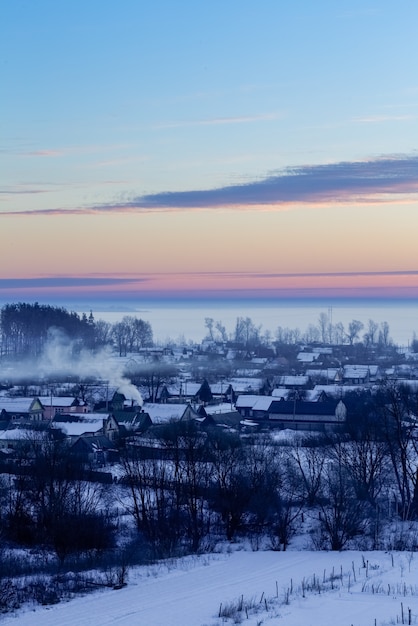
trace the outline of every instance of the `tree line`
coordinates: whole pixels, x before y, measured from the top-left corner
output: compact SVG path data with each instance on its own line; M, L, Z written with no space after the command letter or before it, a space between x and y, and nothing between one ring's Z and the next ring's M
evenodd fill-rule
M92 311L88 317L86 313L80 314L64 308L48 305L21 303L5 304L0 311L0 355L15 357L37 357L41 355L50 337L52 329L59 329L72 341L74 351L85 349L98 349L106 345L115 345L120 355L124 355L128 352L137 351L143 347L153 345L153 331L150 323L132 316L126 316L119 322L111 324L103 320L95 320Z
M92 312L80 314L61 307L48 305L21 303L5 304L0 310L0 356L23 357L37 357L42 353L53 329L61 329L74 343L74 350L89 349L96 350L107 345L112 345L121 356L153 345L153 331L150 322L128 315L113 324L101 319L96 320ZM370 319L366 326L358 320L352 320L345 329L341 322L334 324L326 313L321 313L316 324L310 324L304 333L299 329L278 326L274 334L258 325L249 317L237 316L233 332L228 334L224 324L209 317L205 317L206 339L223 343L230 342L252 349L262 346L296 345L304 342L310 344L317 343L339 345L345 344L352 346L360 341L365 348L376 348L385 349L392 345L388 322L379 324Z
M341 321L334 324L329 316L324 312L319 315L317 324L310 324L303 333L300 328L277 327L274 335L268 330L263 330L262 325L258 325L249 317L237 317L233 332L228 334L222 321L216 321L210 317L205 317L205 326L207 330L206 338L212 341L223 342L230 341L243 345L250 350L262 345L270 345L274 342L285 345L295 345L301 343L313 344L318 343L333 345L351 345L361 341L366 348L373 347L387 348L392 345L389 325L386 321L379 324L370 318L365 326L360 320L352 319L346 329Z

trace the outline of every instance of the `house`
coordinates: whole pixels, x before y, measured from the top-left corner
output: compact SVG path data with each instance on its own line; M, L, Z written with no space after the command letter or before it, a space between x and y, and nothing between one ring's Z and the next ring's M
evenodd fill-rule
M271 395L276 399L280 399L285 400L289 399L289 398L291 394L291 390L287 389L283 387L280 387L273 389Z
M338 368L333 368L329 368L317 369L308 369L305 371L305 375L309 376L313 382L322 382L325 384L333 383L337 383L342 381L342 371Z
M196 411L197 415L187 412L185 416L182 420L192 420L199 426L203 428L215 426L215 421L210 413L208 413L202 404Z
M48 439L48 435L45 431L31 430L28 428L24 428L14 427L16 428L11 428L0 431L0 450L14 450L30 443L31 441Z
M271 404L267 416L270 424L282 429L287 428L295 430L312 431L331 431L341 429L345 424L347 413L346 405L340 400L331 400L320 402L310 402L298 400L292 401L276 401Z
M298 390L309 389L313 388L313 384L309 376L303 375L286 375L278 377L275 381L275 386L280 387L284 387L288 389Z
M140 408L135 410L113 411L112 414L117 421L119 426L120 434L125 436L131 433L138 432L144 432L152 423L149 415Z
M51 423L51 428L57 429L61 430L64 435L72 441L81 436L92 436L105 435L112 442L116 440L119 436L119 426L117 421L112 414L95 413L83 414L76 414L56 414Z
M38 398L43 407L43 413L44 419L49 420L53 418L56 413L88 413L89 408L86 402L75 397L69 396L54 396L39 396Z
M219 382L210 384L210 387L213 398L221 402L231 402L231 393L233 397L233 392L231 383L224 381ZM232 402L234 399L232 396Z
M269 396L239 396L236 407L242 418L261 424L283 428L291 428L299 430L331 430L342 426L345 422L347 410L344 404L341 400L328 399L326 394L319 392L311 395L315 401L300 400L296 397L291 400Z
M158 424L189 419L193 419L199 417L198 412L188 403L177 403L179 404L169 403L165 404L159 403L144 403L142 408L144 413L148 414L150 419L153 424Z
M370 373L369 366L365 365L345 365L343 369L343 380L344 384L359 385L366 384L370 382Z
M87 463L94 466L103 466L107 463L117 461L119 457L118 451L115 448L109 438L103 435L96 435L92 436L80 436L73 442L70 448L71 452L83 463Z
M174 385L164 385L161 391L160 398L160 402L164 403L171 402L178 402L182 403L187 402L198 401L198 397L203 383L195 383L186 379Z
M242 417L252 417L253 407L257 401L262 396L250 394L242 394L238 396L238 397L235 403L235 407Z
M110 387L105 385L100 392L95 394L94 411L119 411L136 406L137 407L142 404L142 397L137 387L133 385L129 385L129 395L125 395L121 389L117 387Z
M44 408L39 398L13 397L2 397L0 399L0 412L2 420L39 422L43 420L44 414Z
M252 419L263 419L269 412L271 406L273 402L277 401L271 396L260 396L254 403L251 412L250 410L250 415Z
M383 379L383 374L379 365L370 365L368 366L369 370L369 382L374 383L378 382Z
M245 377L235 377L230 380L232 391L236 396L243 394L250 394L248 395L261 394L266 390L267 384L265 380L261 378Z
M301 351L303 352L299 352L296 358L299 363L304 364L311 364L315 362L319 358L320 354L318 353L311 352L305 351Z
M240 413L232 406L230 402L226 403L214 404L205 407L201 407L212 420L209 422L204 422L202 426L214 425L218 428L229 429L238 429L241 419ZM199 407L199 414L201 409Z
M29 437L28 431L20 428L9 428L11 429L2 430L0 433L0 450L12 450L28 441Z

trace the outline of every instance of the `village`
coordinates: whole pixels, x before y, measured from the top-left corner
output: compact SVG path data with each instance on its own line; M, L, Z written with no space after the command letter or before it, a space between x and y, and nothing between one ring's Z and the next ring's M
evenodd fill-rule
M418 393L418 352L399 350L392 344L384 347L372 344L366 347L359 341L353 344L335 345L313 343L257 345L253 350L241 342L215 341L207 337L201 344L192 346L147 347L122 355L107 352L108 372L117 371L123 382L119 387L112 384L113 373L108 380L84 373L84 377L55 375L51 372L40 381L34 371L32 381L26 373L24 384L19 383L18 371L0 365L0 453L4 460L12 458L14 450L30 436L31 431L60 434L79 458L93 466L102 466L115 460L121 447L149 442L153 427L172 422L191 421L202 429L215 427L244 434L287 429L309 433L343 433L349 431L354 417L350 410L356 398L356 410L360 398L370 397L384 386L405 387L413 394ZM16 385L7 381L11 377L16 376Z
M11 354L19 344L27 351L34 345L10 334L0 364L0 518L5 548L0 565L0 610L7 612L35 600L48 605L102 586L125 587L130 568L193 554L211 553L228 544L284 552L306 543L312 550L417 550L418 483L417 476L418 354L415 341L407 351L391 343L357 337L337 343L282 336L266 341L254 335L242 340L207 335L200 344L154 345L147 327L147 341L121 345L119 327L108 335L107 345L96 345L86 333L101 325L86 318L75 322L82 339L59 332L47 333L36 357ZM23 562L14 556L20 549L33 556Z

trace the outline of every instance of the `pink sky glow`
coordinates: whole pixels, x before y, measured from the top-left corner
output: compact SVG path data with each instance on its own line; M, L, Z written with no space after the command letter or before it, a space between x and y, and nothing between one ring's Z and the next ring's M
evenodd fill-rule
M178 298L187 297L224 299L247 298L373 298L413 299L418 297L418 271L407 273L351 273L296 275L269 275L233 272L172 274L154 273L135 276L112 276L107 279L102 276L47 277L19 280L0 280L0 298L14 300L56 297L61 299L78 297L83 299L108 298L124 299L143 298Z

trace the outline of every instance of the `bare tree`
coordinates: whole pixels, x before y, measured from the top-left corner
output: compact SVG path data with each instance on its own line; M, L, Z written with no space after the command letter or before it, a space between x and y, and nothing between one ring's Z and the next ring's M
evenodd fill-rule
M207 336L209 340L214 341L214 331L213 333L214 327L214 319L210 317L205 317L205 327L206 327L208 331Z
M377 342L377 334L379 327L377 323L371 319L368 319L367 331L364 336L364 342L367 348L369 346L374 346Z
M345 339L346 335L343 323L342 322L338 322L338 323L334 325L334 340L337 345L343 344Z
M129 346L131 342L131 333L129 324L123 320L112 325L112 336L115 342L120 357L126 356Z
M235 342L242 343L248 348L257 346L260 342L261 326L256 326L250 317L242 318L244 317L237 317L236 321L235 332Z
M212 483L210 503L213 509L219 514L224 525L227 539L231 540L237 531L242 525L247 512L250 499L250 480L246 470L245 453L240 439L231 433L220 433L212 432L209 437L209 458L212 468L211 477Z
M389 476L388 451L387 442L377 438L374 430L364 428L360 437L353 439L340 440L332 448L331 457L338 458L350 477L357 499L367 501L376 508L379 496L386 485Z
M217 331L218 331L221 341L226 342L228 339L226 328L222 323L221 321L217 321L215 325Z
M112 323L100 319L95 322L94 327L95 338L96 346L104 346L110 343L111 341L112 327Z
M293 459L299 472L303 488L304 496L307 505L311 507L315 505L322 485L322 476L326 460L325 449L323 445L319 445L318 439L307 439L302 446L298 441L289 448L289 453Z
M170 463L157 457L147 458L139 447L131 447L125 451L121 458L121 463L124 474L121 482L127 486L129 497L123 497L122 503L126 510L134 519L138 532L142 534L153 552L154 557L160 557L172 555L180 540L179 515L172 489L172 467Z
M320 332L318 328L313 324L309 324L306 331L304 336L304 340L309 344L319 342L320 338Z
M318 320L320 335L322 343L327 343L327 340L329 336L329 326L330 324L329 319L327 314L323 312L321 312Z
M353 320L349 323L348 327L347 338L349 342L350 346L351 344L352 346L356 339L358 339L360 333L364 326L362 322L358 320Z
M381 323L381 325L379 333L378 343L382 346L387 347L391 344L389 324L386 321Z
M416 417L418 406L418 398L416 393L411 392L409 387L386 382L381 387L378 397L378 410L382 419L383 431L393 472L394 482L400 502L400 514L403 519L410 519L416 517L418 513L418 444L416 437Z
M343 549L352 538L359 534L363 534L367 530L369 523L369 517L367 513L367 506L365 502L357 499L350 477L341 462L337 459L326 464L319 503L320 509L320 525L324 542L332 550L338 551Z

